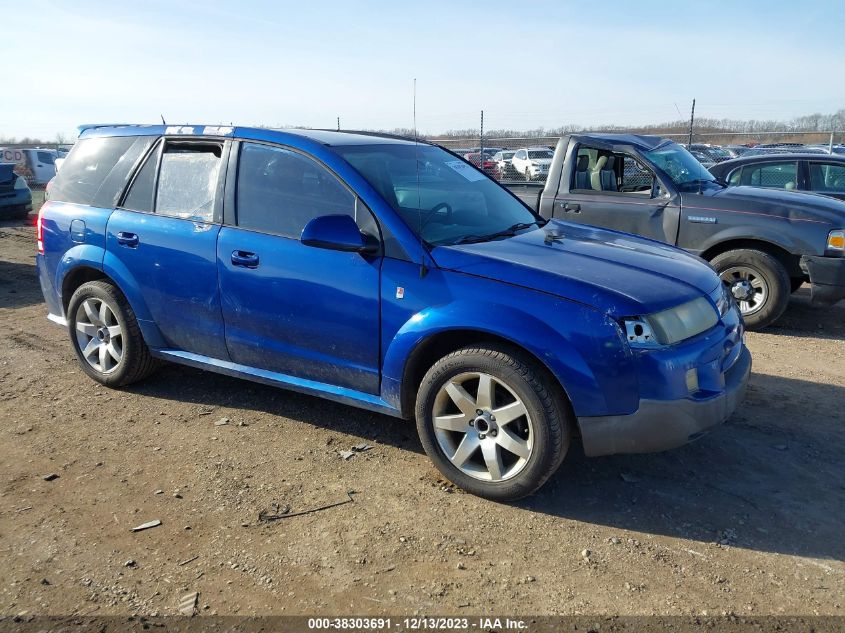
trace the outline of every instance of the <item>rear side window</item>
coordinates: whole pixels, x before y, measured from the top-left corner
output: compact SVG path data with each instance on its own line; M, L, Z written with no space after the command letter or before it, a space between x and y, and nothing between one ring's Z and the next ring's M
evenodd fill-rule
M841 193L845 192L845 164L837 163L818 163L812 162L809 165L810 181L810 190L816 192L832 192Z
M51 186L50 199L59 201L87 205L91 205L98 192L129 148L140 139L132 135L122 137L99 137L79 140L71 150ZM124 182L119 182L121 188Z
M241 150L238 171L237 194L237 220L240 227L299 239L304 226L312 219L324 215L344 214L356 217L355 196L346 189L334 175L316 161L290 150L256 144L244 143Z
M49 165L54 165L55 163L53 154L49 152L42 151L38 151L36 155L38 162Z
M222 149L219 145L167 144L161 158L155 210L157 214L208 222L212 222L221 161Z
M147 158L146 162L133 181L129 191L124 200L121 206L126 209L144 212L152 212L154 208L155 185L158 163L159 152L155 151Z
M789 162L767 163L762 165L750 166L744 166L741 180L743 184L762 187L774 188L778 188L790 190L795 189L797 185L797 162L793 161Z

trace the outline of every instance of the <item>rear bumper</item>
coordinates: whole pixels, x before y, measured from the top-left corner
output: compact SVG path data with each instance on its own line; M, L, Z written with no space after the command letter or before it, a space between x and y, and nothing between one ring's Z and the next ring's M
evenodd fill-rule
M809 276L811 285L811 302L820 305L832 305L845 297L845 258L833 257L803 256L800 261L800 266L803 272Z
M745 346L732 367L724 375L724 389L715 395L704 399L689 398L674 400L641 400L637 412L627 415L592 417L582 417L578 418L585 455L596 456L625 453L644 453L662 451L680 446L696 439L713 427L722 423L729 418L744 395L752 364L749 351Z

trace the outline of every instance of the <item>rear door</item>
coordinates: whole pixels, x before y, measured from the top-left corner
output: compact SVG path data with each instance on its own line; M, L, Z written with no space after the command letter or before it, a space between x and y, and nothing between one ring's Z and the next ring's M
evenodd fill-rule
M222 212L223 181L229 142L225 141L168 138L160 142L149 154L108 223L106 249L114 256L136 284L151 315L169 347L219 359L227 359L217 275L216 246Z
M672 244L676 243L678 233L680 213L680 203L678 198L669 194L651 170L632 155L579 144L570 159L574 164L568 171L570 178L561 180L553 211L553 217L569 221L614 229L647 237Z
M218 261L227 343L232 361L247 366L375 394L379 388L380 328L380 279L381 257L336 251L303 245L299 238L308 220L324 215L347 214L355 218L361 230L378 236L378 228L368 208L328 169L313 158L294 149L251 142L240 143L236 183L230 198L227 184L227 225L221 230L218 243ZM230 221L229 203L235 208Z

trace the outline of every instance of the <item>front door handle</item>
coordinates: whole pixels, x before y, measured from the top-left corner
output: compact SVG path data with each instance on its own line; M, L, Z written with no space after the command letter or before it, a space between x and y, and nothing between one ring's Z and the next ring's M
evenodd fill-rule
M139 239L138 235L130 232L121 232L123 231L117 233L117 240L118 244L134 248L139 245Z
M231 261L233 265L253 269L257 268L259 264L259 256L255 253L238 250L234 250L231 255Z
M581 209L580 204L574 203L565 203L564 206L564 211L571 211L575 213L580 213Z

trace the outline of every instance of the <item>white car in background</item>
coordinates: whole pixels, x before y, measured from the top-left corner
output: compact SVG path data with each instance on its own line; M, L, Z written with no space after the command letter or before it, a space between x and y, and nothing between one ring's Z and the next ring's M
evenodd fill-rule
M518 174L524 176L526 181L539 180L546 180L553 155L553 151L546 147L529 147L516 150L511 160L512 167Z

